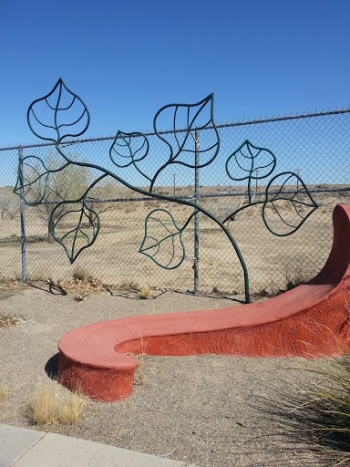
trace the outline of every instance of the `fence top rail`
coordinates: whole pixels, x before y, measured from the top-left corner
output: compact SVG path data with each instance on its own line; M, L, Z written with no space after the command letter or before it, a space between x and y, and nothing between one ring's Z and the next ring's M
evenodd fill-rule
M267 123L312 118L350 113L350 108L346 108L342 109L338 109L319 112L295 114L295 115L275 117L256 119L220 124L215 124L216 128L225 128ZM61 145L66 147L72 145L83 143L103 141L111 141L115 139L115 135L111 136L97 137L79 139L67 141ZM38 143L8 146L4 147L0 147L0 152L23 149L54 146L54 143L50 142L48 143ZM158 131L158 134L169 134L173 132L172 130L166 130L162 131ZM142 133L146 136L155 136L156 132ZM180 129L176 132L183 132L188 131L187 129ZM205 130L212 128L208 126Z

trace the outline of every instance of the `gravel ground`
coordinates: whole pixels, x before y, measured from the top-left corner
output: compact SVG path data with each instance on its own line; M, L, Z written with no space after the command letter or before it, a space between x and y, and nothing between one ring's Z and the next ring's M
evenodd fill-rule
M280 434L287 431L269 412L268 400L277 401L280 395L314 381L317 376L305 370L319 367L325 361L281 358L262 359L225 356L205 355L196 357L143 357L136 374L134 392L127 401L112 403L88 402L82 421L75 427L51 425L39 426L40 430L50 431L180 460L200 466L306 466L330 465L327 460L304 445L295 432L291 438ZM44 370L54 362L59 338L67 331L84 324L135 315L217 308L234 304L231 300L196 297L168 292L153 300L130 299L106 293L93 293L84 301L76 302L73 295L51 294L43 283L42 289L27 287L17 291L0 291L0 314L10 314L20 319L17 325L7 328L0 328L0 383L8 389L9 397L0 402L0 422L20 426L29 426L26 409L40 382L46 380L53 384Z

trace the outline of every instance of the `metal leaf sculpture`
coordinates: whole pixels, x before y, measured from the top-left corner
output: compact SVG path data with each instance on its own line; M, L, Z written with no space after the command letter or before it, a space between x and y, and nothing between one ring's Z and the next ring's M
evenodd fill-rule
M54 239L63 247L72 265L80 253L86 248L92 245L96 240L100 227L100 220L98 214L91 208L87 205L84 198L80 203L73 201L65 201L58 204L53 210L50 217L50 230ZM64 209L63 214L59 213L56 220L56 212L59 212L62 206L68 206L67 210ZM61 229L64 232L60 233Z
M23 158L21 170L18 170L16 184L13 192L19 195L21 190L23 190L23 198L28 206L35 206L41 203L45 196L48 183L49 171L42 160L35 156L28 156Z
M163 209L155 209L148 214L145 221L145 235L139 250L139 252L149 257L158 265L166 269L174 269L180 266L185 258L185 249L182 238L182 229L178 227L172 215L167 211Z
M222 221L234 220L237 214L250 206L263 205L262 212L262 217L265 225L270 232L277 236L287 236L292 234L297 231L318 206L303 181L298 175L291 172L284 172L274 176L267 185L264 201L255 201L252 195L251 184L252 180L260 180L268 177L274 170L276 166L276 157L273 152L265 148L258 147L254 145L247 140L235 151L231 155L226 162L226 171L230 178L237 181L248 180L247 188L248 202L234 211Z
M268 230L275 235L280 236L285 236L290 235L297 231L318 206L304 183L297 174L290 172L284 172L272 178L266 188L266 195L262 210L263 220Z
M90 119L88 110L82 100L59 79L51 92L30 104L27 114L28 125L34 134L44 140L52 141L58 154L62 156L64 163L56 171L71 165L81 166L103 173L91 183L79 199L65 200L55 206L50 216L49 227L54 239L62 245L71 263L75 261L79 254L94 243L100 229L100 220L97 212L88 205L87 194L104 177L109 176L129 188L141 194L191 207L192 213L180 229L170 212L163 209L155 209L146 216L144 237L139 252L147 256L158 265L166 269L175 269L182 264L186 256L182 234L196 214L201 213L216 223L229 240L241 264L244 280L246 302L250 302L248 271L243 257L237 244L225 223L235 218L237 213L250 206L261 204L263 221L271 233L282 236L289 235L297 230L317 207L305 184L295 173L287 172L274 176L267 185L265 199L255 202L252 193L252 181L269 177L276 168L276 156L268 149L256 146L247 140L230 155L225 164L227 175L234 181L247 181L248 202L235 210L222 221L203 206L198 198L191 200L154 192L153 189L161 173L173 164L178 164L187 169L193 169L196 173L213 162L219 153L221 140L213 118L213 94L194 104L172 104L162 107L156 114L153 121L155 136L168 148L165 161L152 160L152 164L145 164L146 157L152 158L149 141L146 136L138 132L127 133L118 131L109 151L109 156L114 165L121 170L132 167L146 180L147 187L136 186L118 173L92 163L75 161L66 153L61 143L66 138L78 137L86 131ZM43 161L34 155L22 160L19 170L19 176L14 191L22 196L26 204L33 205L43 202L50 174L54 170L49 170ZM206 136L204 144L196 139L200 131L205 131ZM293 219L287 216L284 209L286 205L292 208ZM158 162L157 167L151 175L145 173L145 165L149 171ZM162 127L170 127L171 131L162 131Z
M148 180L152 181L140 168L138 163L144 160L148 154L149 150L149 143L147 137L141 133L126 133L119 131L116 136L109 151L110 158L115 165L120 168L125 168L130 166L134 166L136 170Z
M147 156L149 149L149 144L146 136L140 133L126 133L119 131L116 136L110 149L110 155L111 159L117 167L124 168L143 160Z
M274 171L276 164L276 156L268 149L255 146L247 140L234 152L233 152L226 162L226 171L231 180L238 181L248 180L248 198L250 204L252 199L251 190L251 184L252 180L259 180L268 177Z
M157 170L152 179L151 186L151 191L157 178L162 171L164 169L171 164L179 164L189 168L202 168L210 164L216 157L219 152L220 144L219 135L214 122L213 115L213 94L211 94L199 102L194 104L173 104L162 107L156 114L154 118L153 124L155 132L159 139L166 143L169 150L168 160ZM210 133L207 139L207 144L199 149L196 145L194 131L205 130ZM171 131L161 132L160 129L165 127L163 121L171 124Z
M76 94L69 90L61 78L60 78L54 87L48 94L41 98L34 101L27 110L27 118L28 124L32 132L41 139L51 141L59 145L65 137L76 137L82 135L88 127L90 119L88 110L82 100Z

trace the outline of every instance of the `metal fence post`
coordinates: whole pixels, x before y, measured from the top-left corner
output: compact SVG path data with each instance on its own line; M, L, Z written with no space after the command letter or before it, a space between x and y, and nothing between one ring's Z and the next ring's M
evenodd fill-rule
M22 267L22 271L21 276L22 282L25 282L27 278L26 275L26 247L25 224L25 202L23 196L24 196L23 177L23 149L20 145L18 148L19 164L19 171L20 193L20 211L21 233L21 249Z
M199 288L199 213L200 212L196 211L194 219L194 293L198 292ZM197 205L199 201L199 167L198 169L199 161L200 134L199 130L195 130L195 179L194 188L195 204Z

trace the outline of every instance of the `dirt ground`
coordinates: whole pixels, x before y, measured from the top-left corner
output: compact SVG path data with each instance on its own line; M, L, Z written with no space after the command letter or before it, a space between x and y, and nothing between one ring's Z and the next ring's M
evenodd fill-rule
M194 357L143 357L136 374L134 392L127 401L112 403L88 402L81 423L75 427L47 425L32 428L66 434L129 449L167 457L206 467L238 466L247 467L328 465L327 458L316 453L293 433L287 437L283 425L269 413L268 400L276 401L281 395L315 382L316 375L306 370L324 365L326 361L279 358L264 359L209 355ZM167 292L154 299L131 299L106 292L89 294L85 300L77 302L75 293L62 294L56 289L49 291L48 284L44 282L32 287L24 287L16 291L4 290L0 292L0 314L14 316L19 322L15 326L0 328L0 384L8 389L8 398L0 402L0 422L20 426L29 426L26 410L29 402L34 396L41 381L59 385L47 376L55 367L58 340L65 332L83 324L136 315L218 308L233 305L232 301L225 299L214 299Z

